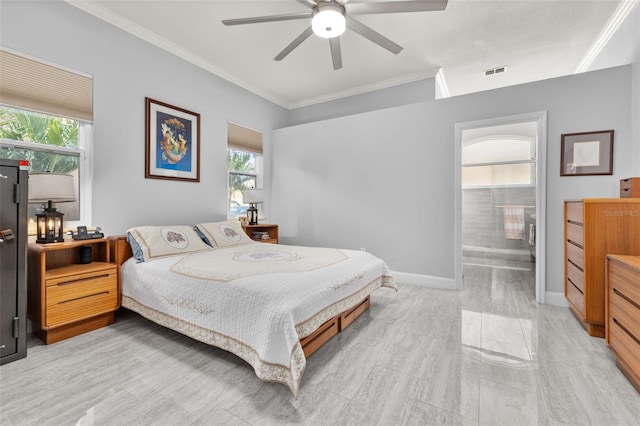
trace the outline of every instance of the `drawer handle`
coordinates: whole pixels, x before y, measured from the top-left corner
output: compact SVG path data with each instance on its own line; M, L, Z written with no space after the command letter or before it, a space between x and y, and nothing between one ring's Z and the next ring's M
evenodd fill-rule
M109 291L104 291L102 292L101 292L89 295L83 296L77 298L71 299L64 301L58 302L58 305L60 305L76 301L102 295L108 295L109 293Z
M583 294L583 291L581 290L580 289L570 278L567 278L567 279L575 288L577 290L582 294Z
M568 239L567 241L574 246L575 246L581 249L584 249L584 247L576 242L572 240Z
M640 339L639 339L635 336L624 326L614 317L615 318L612 318L614 323L617 325L638 344L640 345Z
M613 292L625 300L629 303L633 305L635 308L640 309L640 305L639 305L624 294L619 291L618 290L617 288L613 288Z
M92 280L102 278L107 278L111 275L107 274L101 274L103 275L99 275L83 278L61 282L56 285L59 286L63 286L80 282Z
M571 264L582 272L583 272L583 269L579 266L569 259L566 260L570 263L571 263Z

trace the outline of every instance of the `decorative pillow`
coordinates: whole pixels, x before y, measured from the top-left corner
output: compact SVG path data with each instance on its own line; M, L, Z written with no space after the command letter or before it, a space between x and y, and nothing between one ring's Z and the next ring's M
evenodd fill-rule
M190 226L143 226L129 229L127 232L127 238L132 248L134 257L140 262L148 261L154 258L211 249L211 247L207 246Z
M255 243L245 232L238 220L230 220L226 221L196 224L197 232L202 235L204 240L214 247L224 247L247 244L250 243Z

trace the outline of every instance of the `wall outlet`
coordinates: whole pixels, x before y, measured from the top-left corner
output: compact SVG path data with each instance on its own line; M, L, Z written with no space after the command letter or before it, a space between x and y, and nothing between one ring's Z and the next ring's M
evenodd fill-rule
M367 249L363 247L362 247L361 246L360 251L365 251L366 253Z

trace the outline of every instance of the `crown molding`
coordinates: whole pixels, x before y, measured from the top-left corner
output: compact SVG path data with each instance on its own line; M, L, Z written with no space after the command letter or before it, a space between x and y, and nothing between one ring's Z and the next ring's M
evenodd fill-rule
M622 24L634 7L640 4L640 0L625 0L620 3L600 34L580 63L575 72L577 74L587 71L592 63L606 45Z
M450 93L447 86L446 79L444 75L444 71L441 67L435 76L435 80L436 84L439 89L440 97L435 97L438 99L446 98L450 97Z

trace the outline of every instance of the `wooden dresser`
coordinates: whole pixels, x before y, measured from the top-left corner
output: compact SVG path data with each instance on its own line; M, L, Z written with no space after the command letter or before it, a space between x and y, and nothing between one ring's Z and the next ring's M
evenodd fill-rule
M565 219L565 277L564 292L572 311L591 336L605 337L605 261L606 254L640 255L640 199L634 198L605 199L587 199L571 201L565 201L564 215Z
M608 255L606 275L607 286L606 301L606 343L613 351L616 357L616 364L633 385L640 393L640 256Z

